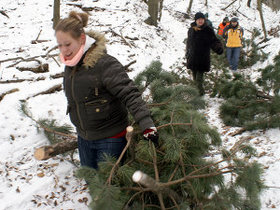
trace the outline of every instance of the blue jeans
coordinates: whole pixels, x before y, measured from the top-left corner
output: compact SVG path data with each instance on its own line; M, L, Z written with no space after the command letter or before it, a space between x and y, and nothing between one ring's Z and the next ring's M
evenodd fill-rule
M81 166L87 166L96 169L98 169L98 163L102 161L104 161L104 154L107 155L117 158L119 158L120 155L126 145L127 141L126 141L125 137L121 138L111 138L89 141L91 140L86 140L78 136L78 147Z
M227 59L229 63L231 69L233 70L237 70L239 60L240 52L240 47L236 47L232 48L227 47Z

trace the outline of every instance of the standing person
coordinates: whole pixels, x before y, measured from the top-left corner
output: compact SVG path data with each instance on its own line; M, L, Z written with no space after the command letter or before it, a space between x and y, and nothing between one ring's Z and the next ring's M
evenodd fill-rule
M78 136L78 146L80 161L82 166L88 166L97 169L100 161L104 160L104 154L118 158L126 144L125 134L125 130L128 125L128 109L143 132L145 140L151 140L156 146L158 141L158 136L157 131L151 118L150 113L145 103L141 98L141 94L136 87L125 71L121 63L115 58L106 53L106 41L105 36L97 32L93 31L86 34L84 28L87 24L89 16L85 13L77 13L72 11L67 18L60 20L55 29L55 34L60 52L61 61L65 64L65 68L63 84L68 103L68 107L67 111L70 115L70 119L76 128Z
M230 24L227 26L225 28L223 32L223 37L225 38L226 42L226 47L227 59L229 63L231 71L237 71L240 54L240 52L242 45L242 40L244 33L243 28L239 26L238 19L235 17L230 20Z
M220 40L217 38L213 29L205 23L205 17L203 13L199 12L195 14L195 22L191 23L191 26L188 31L187 43L186 48L187 68L191 70L193 74L193 78L199 90L200 95L204 95L203 80L203 76L204 72L210 72L210 49L211 49L218 54L223 54L223 46Z
M225 17L221 23L219 25L217 30L217 34L221 36L223 36L223 32L226 26L228 26L230 24L229 19L228 17Z

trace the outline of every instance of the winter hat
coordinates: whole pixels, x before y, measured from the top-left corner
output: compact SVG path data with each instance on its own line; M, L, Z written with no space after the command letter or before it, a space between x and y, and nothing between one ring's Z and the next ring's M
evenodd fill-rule
M226 16L223 20L223 21L227 21L228 23L229 19L228 16L227 18Z
M205 19L205 15L203 13L199 12L198 11L195 15L195 19L194 17L195 21L200 18L201 18Z
M232 17L234 18L231 18L230 22L238 22L238 19L236 17Z

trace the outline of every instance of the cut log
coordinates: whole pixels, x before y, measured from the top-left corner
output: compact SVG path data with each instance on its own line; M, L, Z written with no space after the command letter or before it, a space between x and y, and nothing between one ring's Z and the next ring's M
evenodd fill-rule
M141 171L137 171L133 173L132 180L136 183L140 184L145 187L151 189L151 191L155 192L156 193L161 193L165 196L170 196L176 200L176 202L180 202L181 198L180 197L176 192L169 188L161 185L163 184L159 182L158 182L153 178L146 174Z
M61 154L65 153L69 151L75 150L78 146L77 141L77 139L72 139L70 140L64 141L53 145L45 146L40 147L35 150L34 155L37 160L46 160L59 154Z
M62 135L62 133L57 133L56 131L56 134L64 136L68 139L66 141L60 142L56 144L45 146L35 149L34 155L37 160L46 160L57 155L65 153L69 151L73 151L74 150L78 147L77 138L74 138L73 136L66 134ZM132 126L128 126L127 129L126 139L130 142L132 137L133 129L133 127ZM129 145L128 143L127 148Z
M153 189L155 191L159 191L159 183L156 182L156 180L146 174L141 171L137 171L133 174L132 179L133 181L142 185L149 188Z

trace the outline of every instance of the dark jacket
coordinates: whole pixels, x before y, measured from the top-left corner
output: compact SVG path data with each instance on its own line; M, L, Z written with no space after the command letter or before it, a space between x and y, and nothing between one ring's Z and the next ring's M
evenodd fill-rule
M101 139L113 136L124 130L128 125L128 118L127 107L142 130L154 126L148 109L142 99L141 94L128 76L120 62L115 58L107 54L105 45L106 41L104 36L96 32L91 32L89 35L96 40L95 44L87 51L77 66L73 67L66 66L63 85L68 102L68 111L72 122L76 127L78 134L83 138L89 140L94 140Z
M199 28L196 24L197 23L193 22L190 29L188 30L188 34L186 50L187 66L187 68L192 70L193 71L206 72L210 71L210 49L211 49L218 54L222 54L223 52L223 46L221 42L216 36L214 30L206 24Z

